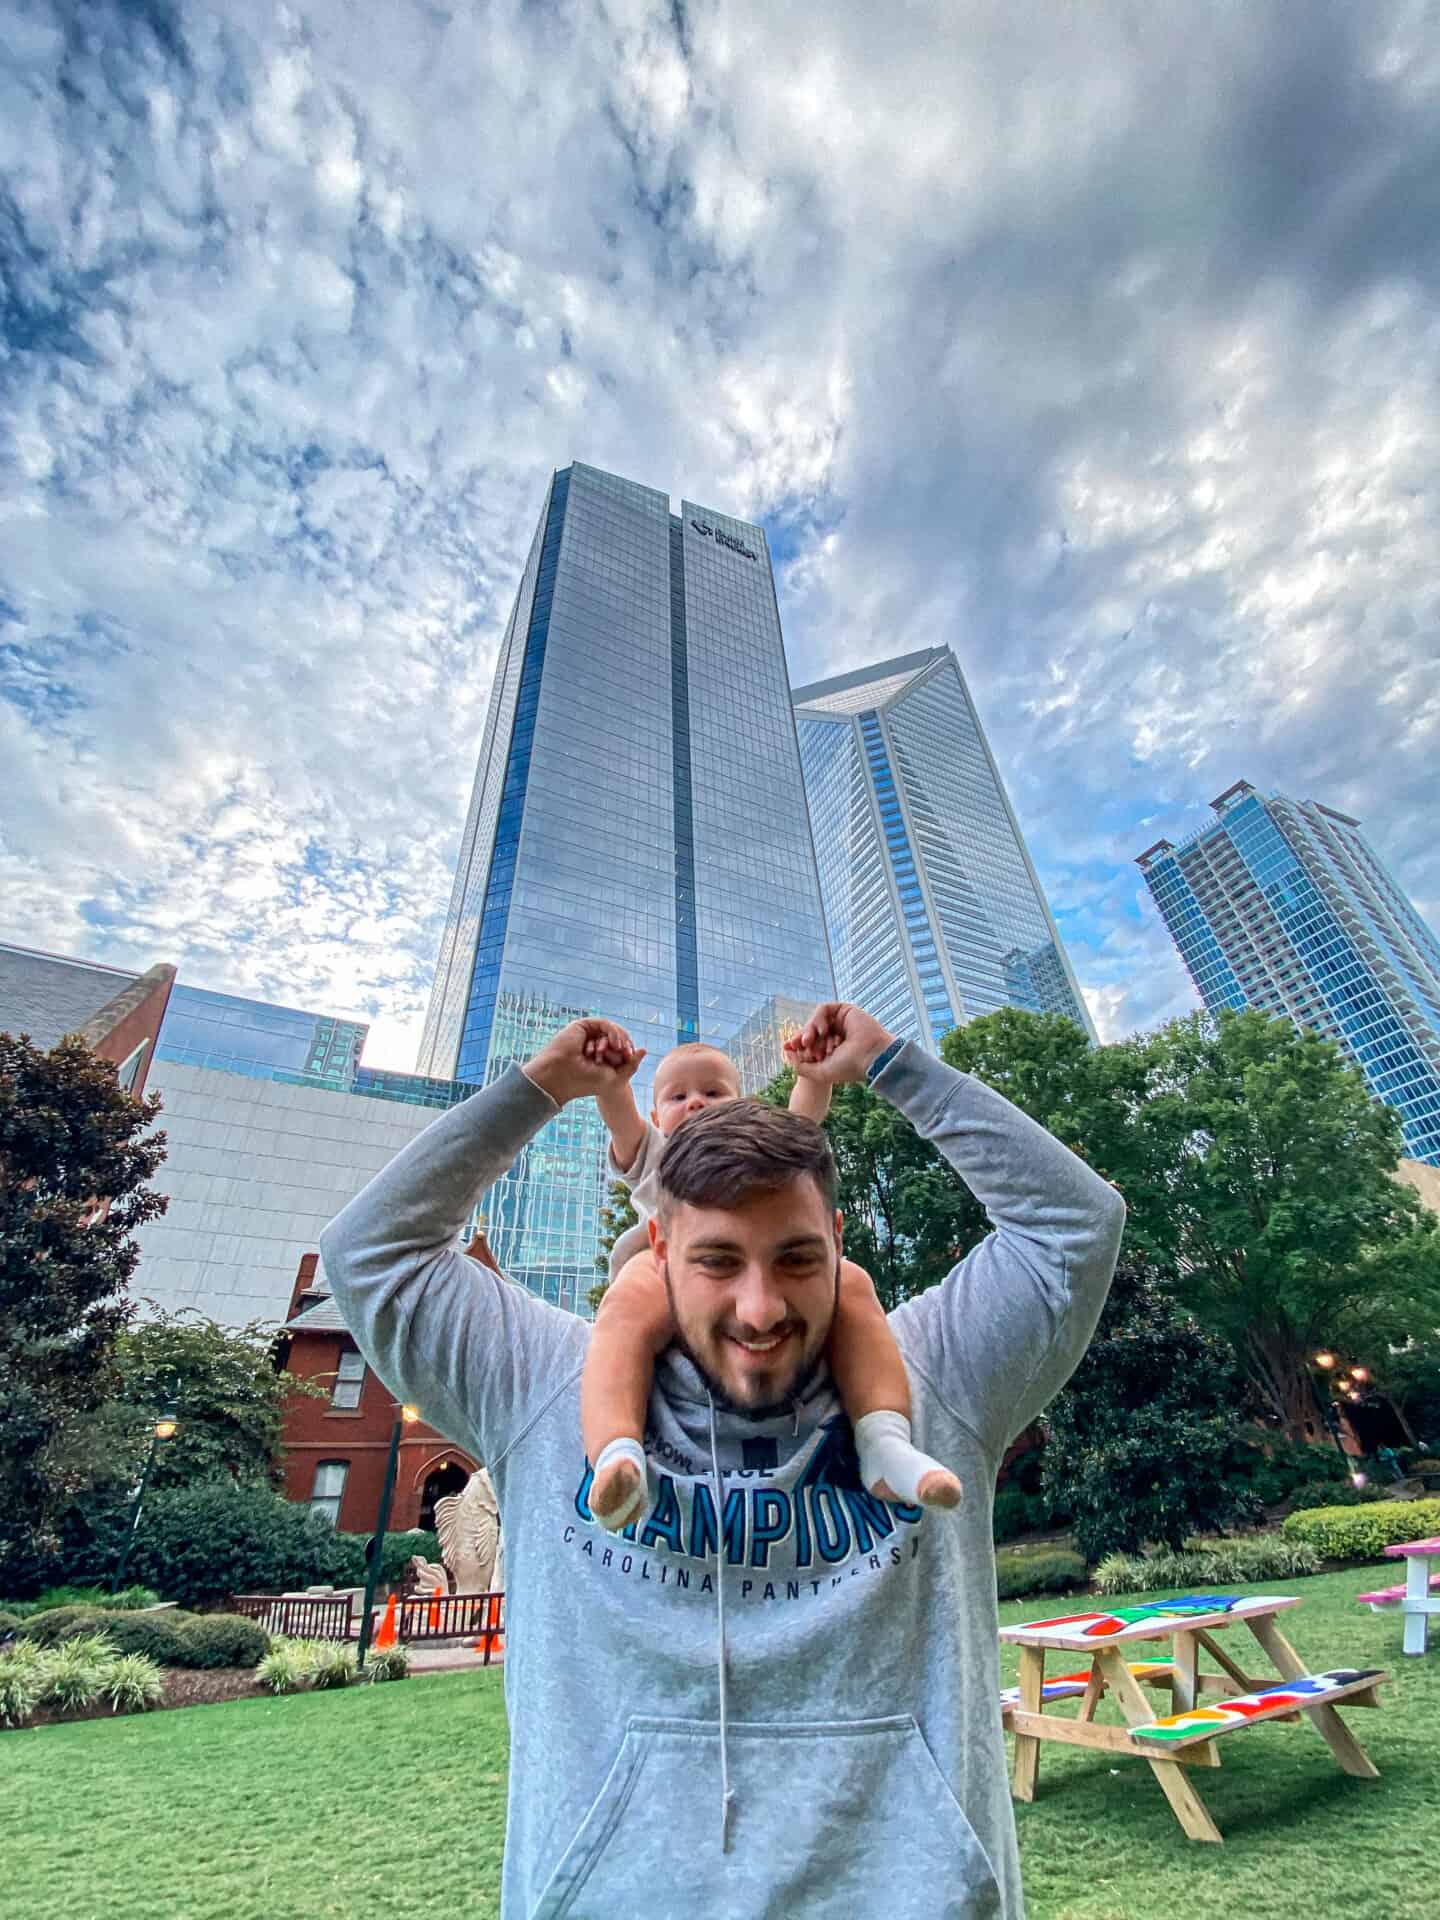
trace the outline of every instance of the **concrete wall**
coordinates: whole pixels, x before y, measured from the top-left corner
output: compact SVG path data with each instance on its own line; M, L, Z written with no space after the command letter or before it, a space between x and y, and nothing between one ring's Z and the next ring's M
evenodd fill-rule
M1396 1177L1410 1186L1419 1196L1425 1206L1440 1215L1440 1168L1407 1158L1402 1158L1397 1169Z
M190 1306L225 1324L239 1325L253 1319L283 1321L289 1308L300 1256L317 1248L320 1231L350 1198L436 1115L433 1110L349 1094L288 1085L159 1060L151 1067L149 1090L161 1093L168 1153L153 1183L171 1198L168 1213L139 1232L142 1255L132 1287L135 1296L169 1310Z

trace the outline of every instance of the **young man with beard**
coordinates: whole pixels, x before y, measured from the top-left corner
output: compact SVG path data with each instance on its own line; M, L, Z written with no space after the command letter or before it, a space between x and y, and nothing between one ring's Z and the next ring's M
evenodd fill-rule
M666 1148L653 1239L680 1337L658 1364L646 1438L647 1500L620 1537L603 1533L588 1509L577 1394L591 1330L463 1257L456 1242L474 1202L561 1106L607 1088L634 1060L629 1037L606 1021L576 1021L531 1059L433 1123L326 1229L321 1249L335 1295L362 1350L389 1387L488 1463L504 1515L509 1579L506 1678L512 1764L502 1909L508 1920L595 1920L704 1913L744 1920L826 1920L882 1908L896 1920L1017 1920L1023 1909L998 1704L995 1579L989 1498L1006 1444L1062 1386L1088 1344L1113 1272L1125 1210L1112 1188L998 1094L891 1035L856 1006L829 1002L810 1018L799 1043L835 1084L866 1079L934 1143L989 1211L995 1229L943 1282L889 1316L913 1385L915 1444L955 1465L972 1495L955 1514L878 1500L862 1486L846 1421L821 1359L835 1304L842 1227L828 1143L805 1117L738 1101L695 1115Z

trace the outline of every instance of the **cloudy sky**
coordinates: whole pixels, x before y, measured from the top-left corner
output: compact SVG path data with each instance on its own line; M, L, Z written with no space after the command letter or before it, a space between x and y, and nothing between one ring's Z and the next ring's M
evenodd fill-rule
M1209 799L1240 776L1357 814L1433 925L1440 921L1437 479L1440 380L1440 8L1426 0L942 0L887 13L859 0L441 6L397 0L0 1L0 937L138 967L171 959L188 980L372 1020L371 1063L413 1065L497 644L549 471L576 457L767 524L795 681L945 641L962 661L1101 1032L1115 1036L1196 1004L1132 864L1147 843L1200 825Z

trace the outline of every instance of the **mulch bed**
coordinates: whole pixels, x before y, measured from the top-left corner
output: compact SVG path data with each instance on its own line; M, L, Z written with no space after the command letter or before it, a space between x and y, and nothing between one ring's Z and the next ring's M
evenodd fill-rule
M168 1668L163 1671L164 1697L154 1711L217 1703L259 1695L266 1690L256 1680L254 1669L237 1667L200 1670ZM84 1720L132 1717L113 1714L108 1703L101 1703L87 1709L71 1712L48 1708L38 1710L21 1730Z

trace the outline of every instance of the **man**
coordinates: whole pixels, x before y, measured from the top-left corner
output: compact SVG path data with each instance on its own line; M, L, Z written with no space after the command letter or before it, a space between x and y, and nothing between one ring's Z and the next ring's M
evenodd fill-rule
M1115 1190L999 1095L889 1034L856 1006L831 1002L817 1010L797 1043L838 1084L866 1079L942 1152L990 1212L996 1230L938 1286L890 1316L911 1375L917 1443L957 1470L967 1497L954 1515L878 1501L861 1487L848 1428L819 1357L834 1305L841 1228L825 1137L804 1117L739 1102L695 1115L667 1147L654 1240L682 1338L659 1362L647 1436L648 1500L622 1536L605 1536L589 1516L577 1392L590 1329L465 1259L455 1245L471 1207L547 1119L634 1067L629 1037L602 1020L573 1022L530 1061L435 1121L325 1231L324 1265L353 1334L382 1380L490 1466L505 1519L509 1583L506 1686L513 1738L502 1910L509 1920L603 1920L697 1914L783 1920L883 1911L893 1920L1017 1920L1023 1910L999 1716L991 1492L1006 1443L1062 1386L1089 1342L1113 1272L1125 1212Z

